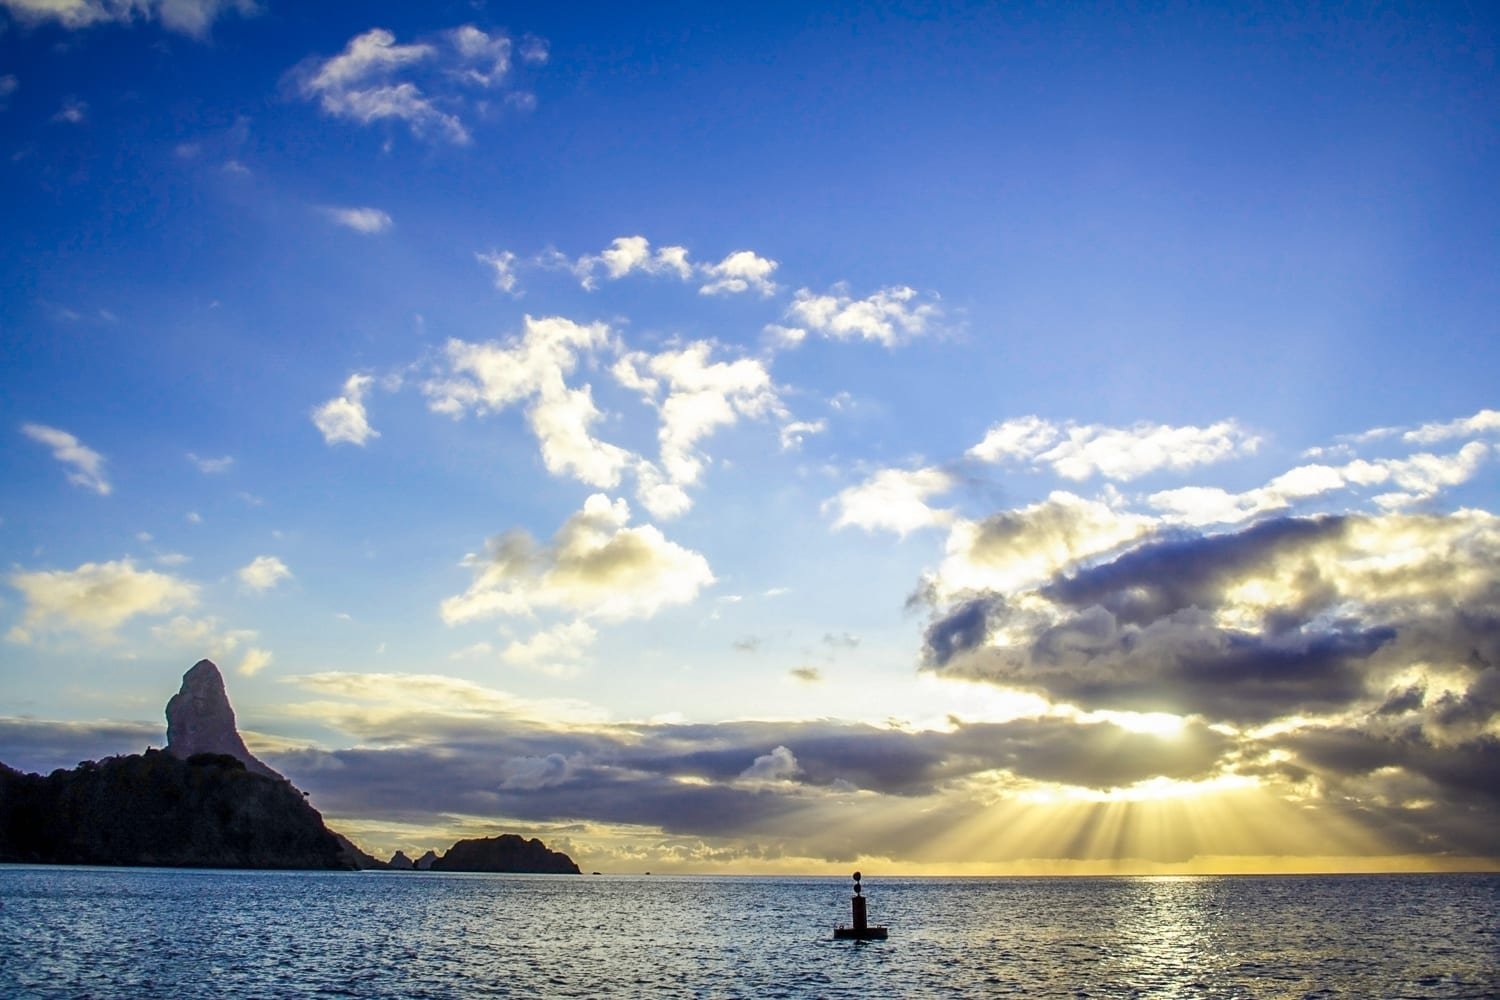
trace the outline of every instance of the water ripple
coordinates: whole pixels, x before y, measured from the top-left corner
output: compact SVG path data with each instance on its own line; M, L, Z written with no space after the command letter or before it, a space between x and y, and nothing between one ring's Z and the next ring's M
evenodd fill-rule
M871 879L871 915L893 927L889 942L833 942L829 931L849 914L843 880L816 878L533 877L428 873L278 873L0 866L0 995L19 998L288 996L356 998L577 997L942 997L993 996L1231 1000L1270 997L1485 997L1499 994L1500 876L1457 876L1105 879Z

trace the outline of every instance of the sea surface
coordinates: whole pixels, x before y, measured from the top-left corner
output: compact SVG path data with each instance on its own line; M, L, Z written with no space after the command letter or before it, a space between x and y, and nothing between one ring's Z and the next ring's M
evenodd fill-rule
M832 927L849 919L849 882L831 878L609 876L523 876L401 872L315 873L0 866L0 998L388 997L1213 997L1500 997L1500 875L1276 877L1060 878L865 878L871 922L890 926L887 942L832 941Z

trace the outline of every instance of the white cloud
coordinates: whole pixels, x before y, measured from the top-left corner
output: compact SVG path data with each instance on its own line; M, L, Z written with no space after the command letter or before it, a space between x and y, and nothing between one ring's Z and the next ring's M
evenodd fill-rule
M1000 512L980 521L960 520L953 525L946 546L946 554L936 580L939 593L946 597L969 590L1013 591L1039 582L1090 559L1099 557L1146 535L1156 527L1155 519L1119 510L1117 496L1092 501L1065 491L1054 491L1046 500L1018 509Z
M1060 433L1056 425L1037 416L1031 415L1007 420L990 428L982 440L968 450L967 455L984 461L997 463L1009 459L1028 460L1042 453L1056 441Z
M827 428L827 422L821 419L813 421L794 421L784 424L779 431L780 442L782 450L794 450L801 447L804 439L809 435L824 433Z
M44 425L27 423L22 426L22 433L29 438L50 448L54 458L70 469L67 475L68 481L103 495L108 495L112 488L104 473L104 460L101 454L84 445L73 435L65 431Z
M550 719L562 724L603 722L605 714L595 706L573 699L530 700L454 677L433 674L324 672L290 677L286 681L318 694L369 703L367 709L338 702L323 702L292 706L292 713L358 729L360 723L385 722L412 714L478 719L492 725L496 719Z
M667 540L655 526L629 527L629 507L622 499L612 502L602 494L593 494L580 512L569 518L549 545L540 545L526 532L512 531L491 539L482 554L470 554L463 562L475 571L474 581L464 593L442 602L442 618L450 625L497 615L528 615L543 609L563 609L584 617L618 620L650 617L664 607L688 602L715 580L703 556Z
M538 65L547 63L549 58L549 46L547 40L535 36L524 35L519 53L523 62Z
M768 753L757 757L752 763L740 776L740 780L752 783L765 783L789 781L800 773L801 769L792 751L783 745L779 745Z
M0 111L7 110L9 99L19 88L19 81L15 74L7 74L0 75Z
M610 487L618 482L622 471L630 462L631 454L619 447L595 438L590 430L603 416L593 401L590 387L586 385L580 388L547 391L540 395L528 411L529 422L539 442L544 465L552 475L571 475L584 484L599 487Z
M215 475L227 472L234 464L234 458L228 455L218 458L201 457L191 452L187 454L188 460L203 473L207 475Z
M538 258L537 263L544 267L571 272L585 289L597 290L601 270L607 280L617 280L639 273L654 276L671 276L683 281L691 280L696 273L704 279L699 292L708 295L741 293L754 290L764 296L773 294L777 287L771 278L779 263L748 250L732 251L716 264L697 264L691 261L687 248L675 244L653 250L650 241L642 235L616 237L607 248L596 255L585 255L572 259L554 249Z
M1115 480L1130 480L1164 469L1179 471L1255 452L1261 440L1231 419L1203 427L1140 423L1127 428L1067 423L1059 425L1032 415L1008 420L991 427L982 441L968 450L969 456L991 462L1014 460L1049 466L1059 475L1078 482L1096 475Z
M340 207L330 206L322 209L325 215L338 224L361 234L374 235L388 230L394 224L391 216L383 210L371 207Z
M438 110L413 83L403 83L395 85L384 85L322 96L322 106L331 114L349 118L366 125L385 119L396 119L406 122L415 137L424 138L436 132L458 146L467 144L472 140L469 132L457 117Z
M292 578L292 573L280 559L274 556L258 556L250 563L240 569L237 575L244 586L255 592L262 592L275 588L281 581Z
M590 386L569 388L565 379L576 369L580 354L612 346L611 333L604 323L581 325L560 317L539 318L524 317L522 336L503 342L474 343L450 339L445 350L448 374L430 380L424 387L432 410L458 417L471 410L483 414L528 401L527 419L539 443L544 464L553 475L570 475L593 487L613 487L633 457L628 451L595 438L590 430L603 416L593 402Z
M169 574L148 570L138 570L130 559L100 563L85 563L72 570L17 572L10 576L9 583L25 596L26 606L19 632L12 637L25 637L35 628L66 628L106 633L137 615L161 615L194 605L197 599L197 586Z
M1457 452L1446 456L1421 453L1401 458L1368 460L1358 459L1337 467L1318 463L1295 467L1260 487L1237 494L1213 487L1187 487L1153 493L1146 498L1148 504L1175 522L1200 526L1218 523L1236 523L1266 513L1282 510L1301 500L1340 490L1390 484L1399 488L1374 498L1377 505L1390 510L1430 500L1446 488L1469 481L1490 454L1490 447L1480 442L1470 442Z
M20 20L31 23L52 19L68 29L79 29L102 23L122 23L139 19L149 21L157 18L167 29L201 38L206 36L211 25L223 12L232 10L246 16L256 13L259 8L253 0L0 0L1 4Z
M1146 498L1148 504L1165 515L1170 521L1199 526L1218 523L1234 523L1247 519L1268 508L1262 506L1254 491L1242 494L1235 494L1218 487L1189 486L1153 493Z
M643 458L635 466L637 481L636 497L654 517L665 520L680 516L690 510L693 504L692 498L680 484L670 481L658 466Z
M766 324L763 329L766 340L772 349L779 350L794 348L801 345L806 339L807 331L799 327L790 327L777 324Z
M597 259L605 268L608 278L617 279L637 270L650 274L675 273L680 277L686 278L692 271L686 260L686 249L676 246L662 247L653 256L650 251L648 239L640 236L616 238L608 249L602 251Z
M952 517L951 511L935 508L926 503L930 497L948 492L956 483L950 474L938 468L929 467L913 470L891 469L881 470L862 483L845 489L823 505L824 511L837 510L834 528L853 526L870 531L889 530L903 537L914 530L947 523Z
M524 640L513 641L501 651L500 658L507 663L532 669L555 676L570 676L577 671L576 663L597 640L597 631L585 621L574 621L541 631Z
M518 280L515 270L516 255L509 251L493 251L489 253L475 253L476 259L492 268L494 284L497 289L512 295L518 295Z
M611 339L609 328L601 323L582 325L560 317L536 318L525 316L522 335L507 341L479 343L451 339L446 346L447 363L454 377L429 381L424 388L433 410L457 416L471 409L481 413L496 412L537 395L565 387L565 378L576 368L579 353L609 346Z
M374 382L373 376L357 373L349 376L344 385L344 393L314 409L311 418L327 444L346 443L364 446L368 440L379 435L369 424L364 403L365 396Z
M731 362L711 362L713 344L700 340L680 349L649 355L637 353L622 356L611 371L624 386L640 392L653 403L665 385L666 397L658 404L660 460L666 483L679 489L699 482L705 459L697 444L719 428L733 425L741 417L756 418L785 412L764 363L755 359L742 359ZM659 503L658 491L662 484L654 467L641 469L642 502L658 516L667 516L668 506Z
M199 658L223 660L256 640L258 633L248 629L228 629L215 617L193 618L179 614L166 623L150 627L152 640L160 644L185 648Z
M526 110L536 102L529 92L509 88L512 42L504 35L491 35L469 24L442 33L425 42L398 45L392 31L376 27L352 38L343 52L324 61L310 60L296 74L302 95L317 102L326 114L368 124L383 120L402 121L417 138L437 137L461 145L472 141L469 131L457 112L477 106L469 91L476 86L485 91L502 91L506 104Z
M52 116L52 121L70 124L82 124L87 118L88 106L86 102L74 97L64 98L61 108Z
M152 639L158 643L184 648L196 657L213 659L222 662L244 650L236 669L242 676L253 676L273 661L273 653L253 645L258 636L257 631L246 629L224 629L218 619L211 617L196 619L178 615L166 624L151 627Z
M1097 474L1115 480L1130 480L1161 469L1183 470L1255 451L1260 441L1231 421L1224 421L1205 428L1141 424L1131 428L1071 427L1066 430L1066 438L1038 458L1066 479L1082 480Z
M323 63L306 84L314 93L341 94L354 85L368 79L429 58L435 53L433 47L425 44L397 45L393 34L388 30L376 28L351 38L343 52Z
M1411 443L1430 444L1456 437L1500 432L1500 410L1484 409L1471 416L1444 423L1430 423L1402 434L1403 440Z
M596 254L584 254L574 258L552 247L526 262L530 265L571 274L586 291L598 290L601 280L616 281L637 274L672 277L685 282L701 276L700 293L708 295L729 294L755 291L764 296L772 295L778 288L770 278L779 263L748 250L733 251L717 263L694 263L688 249L677 244L653 248L650 240L641 234L615 237L608 247ZM513 252L506 251L479 258L495 265L506 280L496 284L507 291L511 290L518 257ZM788 335L803 332L787 330Z
M252 647L246 650L245 654L237 668L237 672L244 676L252 676L258 673L272 662L274 654L264 649L256 647Z
M778 266L778 262L759 256L750 250L740 250L729 254L716 264L702 266L702 272L709 279L699 289L701 294L741 293L753 289L764 297L772 296L777 286L769 278Z
M651 275L674 275L684 281L691 276L693 269L687 258L689 252L681 246L663 246L653 253L648 240L641 235L614 238L609 248L594 256L583 255L575 262L567 262L566 258L560 258L563 265L578 277L583 287L590 290L597 288L596 270L602 267L606 277L611 280L617 280L635 272Z
M1469 442L1455 454L1444 456L1421 453L1401 459L1384 460L1374 463L1401 490L1376 497L1376 502L1385 509L1395 509L1430 500L1447 487L1459 485L1471 478L1489 455L1491 448L1480 442Z
M787 314L805 328L840 340L856 338L875 341L890 347L926 333L941 316L940 308L933 302L917 303L917 291L907 286L894 286L883 289L863 299L853 299L841 282L827 294L818 295L805 288L798 290Z
M462 65L456 72L468 82L488 88L502 84L510 68L511 40L503 35L491 36L472 25L464 25L447 33L454 48L461 57Z

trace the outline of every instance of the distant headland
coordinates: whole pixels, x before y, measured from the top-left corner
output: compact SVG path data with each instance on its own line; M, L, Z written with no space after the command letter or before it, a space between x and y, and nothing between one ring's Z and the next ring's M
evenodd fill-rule
M0 862L266 869L401 869L558 874L580 874L578 866L566 854L548 849L541 841L512 834L460 841L441 856L430 850L415 863L399 852L388 862L378 861L326 826L320 815L292 783L252 755L239 736L221 673L213 662L204 658L186 672L180 690L167 702L167 748L83 762L71 770L59 769L46 776L19 772L0 763Z

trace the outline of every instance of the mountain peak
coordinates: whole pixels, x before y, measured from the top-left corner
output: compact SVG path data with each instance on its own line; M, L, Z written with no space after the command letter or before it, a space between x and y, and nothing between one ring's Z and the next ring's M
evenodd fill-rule
M229 701L221 673L212 660L202 659L184 674L181 688L167 703L165 712L167 721L167 752L184 759L199 753L227 754L241 760L250 771L283 780L282 776L254 757L246 747L237 731L234 713Z

